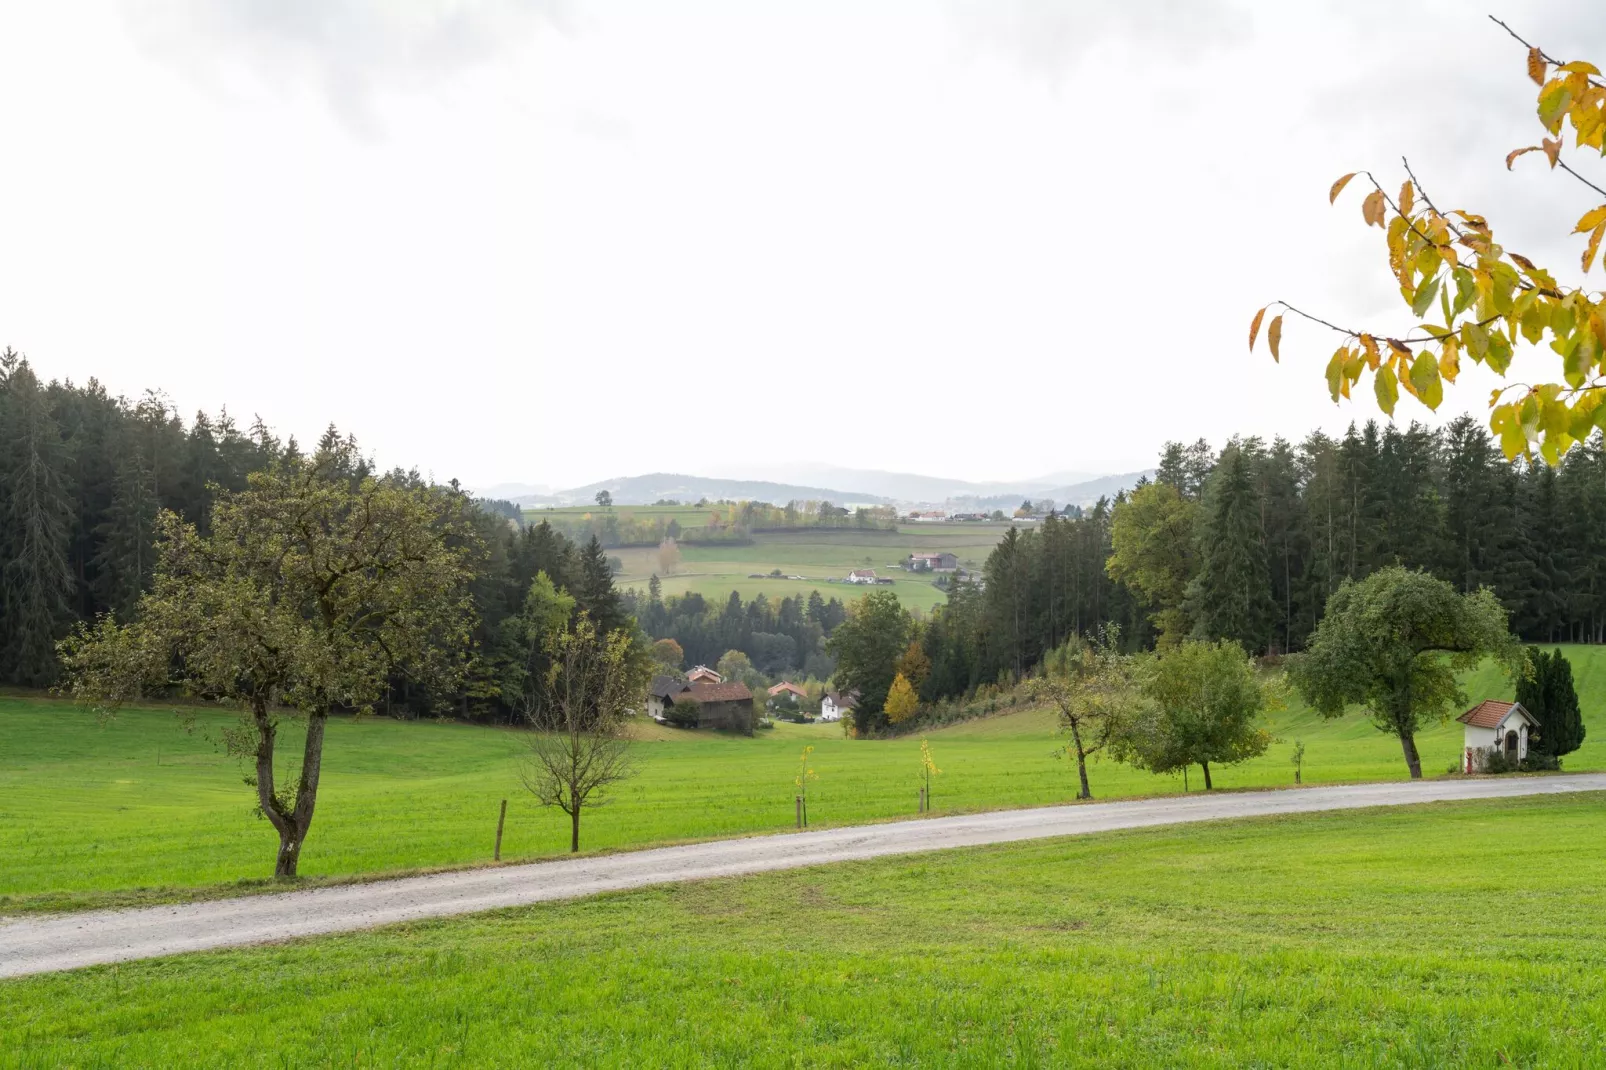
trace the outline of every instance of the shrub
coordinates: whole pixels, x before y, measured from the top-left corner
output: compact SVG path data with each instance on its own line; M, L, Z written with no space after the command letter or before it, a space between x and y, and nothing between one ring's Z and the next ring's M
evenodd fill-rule
M1550 771L1559 771L1561 767L1561 760L1558 756L1531 750L1527 757L1522 760L1519 765L1519 770L1523 772Z
M1518 771L1519 763L1509 758L1501 748L1486 748L1475 754L1476 771L1488 774L1497 775Z

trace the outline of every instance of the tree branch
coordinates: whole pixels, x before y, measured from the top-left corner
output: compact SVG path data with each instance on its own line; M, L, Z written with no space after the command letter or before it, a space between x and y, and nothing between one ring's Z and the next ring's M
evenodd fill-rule
M1548 64L1558 67L1564 66L1564 61L1559 60L1524 39L1509 27L1505 22L1491 14L1488 18L1503 29L1514 39L1527 48L1537 51L1542 59ZM1590 84L1598 87L1605 88L1600 82L1590 79Z

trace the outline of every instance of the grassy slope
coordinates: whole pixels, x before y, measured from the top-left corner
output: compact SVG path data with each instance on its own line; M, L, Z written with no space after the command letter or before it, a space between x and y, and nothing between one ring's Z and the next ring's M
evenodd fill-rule
M1595 1066L1606 1043L1606 813L1598 799L1577 796L1313 815L1115 834L867 862L661 888L374 932L0 983L0 1067L168 1065L1003 1066Z
M265 821L252 815L253 795L241 782L242 770L214 742L229 715L208 713L195 735L185 735L170 712L132 709L104 726L86 711L55 700L0 699L0 913L118 901L133 889L190 889L268 875L274 838ZM563 852L567 836L563 815L536 807L517 785L519 734L494 728L373 720L336 720L330 727L318 814L302 858L303 875L331 877L488 861L499 799L510 799L504 859L529 859ZM810 815L816 824L844 824L914 815L919 740L849 741L833 726L781 726L752 740L653 728L641 745L642 775L620 787L609 805L587 816L583 834L587 850L781 830L793 821L792 782L801 746L811 742L820 779L810 786ZM1056 756L1052 716L1035 710L934 731L930 738L941 770L932 799L938 812L1061 803L1075 796L1074 769ZM1297 707L1279 715L1273 726L1280 741L1263 759L1215 772L1218 788L1288 785L1292 740L1305 740L1307 783L1404 778L1398 745L1359 716L1323 723ZM1606 648L1570 648L1591 737L1566 763L1569 770L1606 769ZM1097 797L1180 792L1182 778L1153 776L1110 763L1097 763L1090 772ZM1445 772L1461 751L1460 725L1449 724L1426 733L1419 741L1429 775ZM1511 693L1497 671L1487 669L1467 683L1477 699ZM297 744L291 728L280 751L288 762Z
M697 592L708 598L723 600L735 589L746 599L763 592L771 600L819 589L823 596L850 600L872 589L825 581L843 578L852 570L868 566L895 580L891 588L907 606L928 609L945 601L946 594L930 583L930 578L888 569L916 551L947 551L955 553L966 566L978 568L1009 526L1001 524L941 524L933 525L904 525L895 533L847 531L804 532L756 535L753 546L683 546L681 563L674 576L660 576L666 594ZM620 586L644 588L651 574L661 571L655 549L625 549L610 551L623 562ZM767 574L778 567L785 575L801 575L806 581L750 579L754 573Z

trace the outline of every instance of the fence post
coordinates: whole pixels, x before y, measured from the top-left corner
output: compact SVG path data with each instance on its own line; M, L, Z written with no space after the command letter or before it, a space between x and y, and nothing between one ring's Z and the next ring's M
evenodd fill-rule
M507 800L504 798L501 802L500 811L497 825L493 858L494 861L499 861L507 806Z
M803 828L803 806L802 795L795 796L796 826L799 830Z

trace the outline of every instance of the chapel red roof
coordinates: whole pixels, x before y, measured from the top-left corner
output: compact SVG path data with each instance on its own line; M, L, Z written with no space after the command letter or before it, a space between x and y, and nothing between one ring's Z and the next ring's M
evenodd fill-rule
M1516 703L1496 700L1486 700L1459 716L1456 720L1473 727L1492 729L1499 727Z

